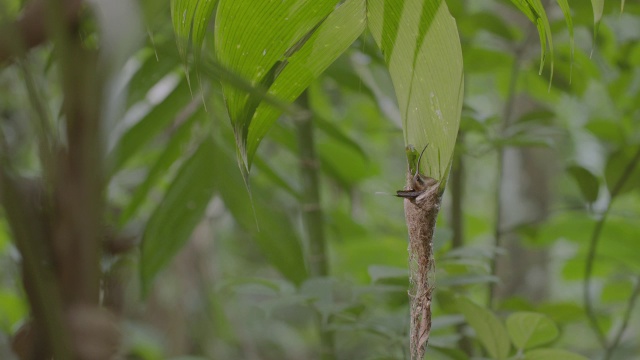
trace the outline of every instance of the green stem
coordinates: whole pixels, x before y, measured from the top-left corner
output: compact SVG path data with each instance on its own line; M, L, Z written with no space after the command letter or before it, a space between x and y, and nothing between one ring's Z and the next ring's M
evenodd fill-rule
M613 352L618 345L621 340L623 334L628 326L631 315L640 294L640 276L636 279L636 283L632 292L632 294L628 301L626 310L623 316L623 323L617 332L612 343L607 349L605 353L605 360L611 359Z
M617 196L633 172L640 159L640 146L636 153L625 169L622 175L616 183L610 194L610 200L606 208L601 215L600 219L596 223L590 240L585 270L583 293L585 308L590 325L596 334L600 343L605 350L605 359L609 359L618 343L622 334L620 333L615 337L614 342L609 346L605 334L599 326L592 300L588 293L591 286L593 269L598 245L602 231L608 215ZM628 305L628 313L632 309L635 303L635 299L638 291L637 287L632 298L634 301L630 301ZM626 325L620 329L621 332L625 330Z
M520 64L524 56L534 32L535 28L529 24L526 36L524 40L516 49L511 69L510 80L507 97L502 117L502 121L498 136L501 139L505 134L511 122L513 115L515 103L515 99L520 69ZM502 206L502 195L501 195L504 172L504 163L505 147L501 146L498 148L497 161L497 167L495 199L496 207L494 217L494 248L496 249L502 246L502 215L503 211ZM487 305L491 310L494 306L496 291L496 283L492 282L489 285L489 291ZM490 271L493 276L497 276L497 253L494 252L490 265Z
M461 151L454 155L455 157L452 165L450 182L451 194L451 226L453 235L452 238L452 248L456 249L464 246L464 229L463 208L462 204L464 195L464 164ZM473 352L473 345L470 338L464 335L465 324L461 324L456 327L456 331L461 338L458 342L458 346L467 356L471 356ZM464 133L460 130L457 141L458 150L464 141Z
M313 131L312 114L309 110L302 112L300 116L294 118L299 150L301 181L301 200L302 216L309 248L308 262L311 276L321 277L329 275L329 268L326 249L327 247L324 229L324 222L320 200L319 167L320 162L316 155ZM318 319L319 323L321 343L321 359L329 360L334 358L334 340L332 334L323 328L322 319ZM298 104L304 109L309 109L307 93L305 91L298 100Z

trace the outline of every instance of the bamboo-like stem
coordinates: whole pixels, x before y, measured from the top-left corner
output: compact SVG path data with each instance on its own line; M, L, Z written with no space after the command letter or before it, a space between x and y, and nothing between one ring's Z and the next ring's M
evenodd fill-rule
M320 162L316 155L315 145L313 132L312 113L307 110L294 118L299 152L301 184L301 207L306 236L309 245L308 260L310 275L316 277L328 276L329 272L329 266L327 256L327 248L324 225L324 221L320 199L319 166ZM334 340L332 334L324 329L322 319L318 318L321 344L321 359L329 360L334 358ZM298 105L304 109L309 108L307 91L305 91L297 101Z
M640 161L640 146L631 161L627 165L623 173L614 186L610 194L610 200L605 209L596 223L590 240L585 270L583 293L583 298L590 325L596 334L601 345L605 350L605 359L609 359L617 346L624 331L626 329L626 325L620 328L619 333L615 336L612 344L608 344L605 334L599 326L589 291L591 286L593 267L595 260L598 245L603 228L609 213L616 198ZM627 312L628 316L635 305L635 300L638 295L638 284L631 299L634 300L629 302Z

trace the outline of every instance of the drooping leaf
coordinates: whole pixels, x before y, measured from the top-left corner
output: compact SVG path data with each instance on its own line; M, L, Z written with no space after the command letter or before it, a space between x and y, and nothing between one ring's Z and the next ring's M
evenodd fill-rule
M131 78L128 84L127 97L127 108L144 99L148 92L163 78L179 67L179 62L177 56L165 56L158 58L150 52L147 54L139 68Z
M197 68L200 59L200 53L205 33L206 27L209 22L216 4L218 0L171 0L171 16L179 53L186 68L189 55L193 52L193 60Z
M172 122L178 115L189 103L192 99L188 91L187 83L183 80L158 104L153 107L145 116L123 134L109 156L110 173L112 174L116 172L141 148L145 145Z
M558 349L537 349L526 353L525 354L524 360L587 360L587 358L581 355Z
M414 149L408 156L410 161L429 144L422 159L420 173L441 181L441 189L445 186L458 130L461 114L463 87L462 54L455 21L451 16L444 1L431 1L413 0L391 1L373 0L368 2L369 27L374 38L381 49L390 72L402 117L405 145ZM415 160L410 162L413 167Z
M212 162L212 156L215 150L212 139L208 138L203 141L195 152L182 166L173 180L162 201L152 214L145 229L142 242L140 267L143 293L147 292L155 275L168 263L189 238L193 230L200 220L214 192L215 171Z
M254 85L268 89L268 93L290 103L355 40L364 29L365 13L365 0L348 0L337 7L338 0L306 0L294 2L277 2L265 1L251 2L228 0L221 0L217 13L215 39L216 53L221 64L247 79ZM281 111L255 97L228 85L222 85L230 117L233 125L241 162L247 172L258 145Z
M577 182L583 196L587 202L592 203L597 199L599 191L599 182L597 178L588 170L583 167L576 165L572 165L567 170L568 172L575 180Z
M216 143L215 160L213 164L216 173L222 173L226 175L216 177L216 186L225 205L232 214L241 227L247 231L270 263L290 281L296 284L301 284L308 276L303 254L301 241L289 217L276 202L269 198L269 189L260 188L258 184L254 184L251 198L243 183L243 179L231 152Z
M204 110L200 108L201 109L189 117L172 136L157 160L150 168L141 184L137 186L131 197L129 202L120 215L118 223L123 227L135 214L143 203L152 188L159 180L163 175L180 157L184 155L185 149L191 138L193 126L203 114Z
M510 0L522 13L526 15L529 19L537 28L539 36L541 48L541 56L539 73L541 74L543 69L545 60L547 56L547 50L549 53L551 69L549 87L553 78L554 58L554 51L550 24L544 8L540 0Z
M604 0L591 0L592 8L593 8L594 22L594 44L597 37L597 34L604 9Z
M503 324L492 312L487 309L482 307L463 297L459 297L456 302L459 310L465 317L470 326L473 328L478 338L490 355L495 359L502 360L508 357L511 346L506 328Z
M554 340L559 334L557 327L549 318L541 314L532 312L518 312L510 315L506 320L506 324L509 335L512 340L514 345L519 349L528 349L537 346L542 345Z

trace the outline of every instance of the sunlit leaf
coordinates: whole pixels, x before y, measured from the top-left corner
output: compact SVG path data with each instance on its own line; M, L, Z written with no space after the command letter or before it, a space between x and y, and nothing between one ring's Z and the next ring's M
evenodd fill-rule
M549 318L542 314L531 312L518 312L510 315L506 320L506 324L509 335L517 349L527 349L547 343L554 340L559 334L557 327Z
M405 145L414 149L412 153L408 155L410 159L427 146L419 172L441 181L442 189L446 182L460 121L463 88L462 56L459 38L455 21L451 16L444 1L431 1L413 0L391 1L373 0L368 2L369 27L374 38L381 49L390 72L402 117Z
M365 28L365 5L363 0L349 0L336 7L338 0L283 2L248 2L228 0L221 0L217 13L215 39L216 53L221 64L247 79L255 86L267 88L268 93L290 103L355 40ZM232 122L243 167L248 170L258 145L273 123L281 113L281 109L276 108L236 88L224 85L223 89L230 117Z
M489 310L478 305L463 297L457 298L457 305L459 310L465 317L470 326L474 329L477 337L491 356L495 359L502 360L508 357L511 347L509 337L506 329L502 322Z
M145 229L142 242L140 267L143 293L147 292L156 273L167 265L181 247L186 243L195 227L201 219L214 191L214 183L216 176L212 162L212 155L215 148L212 139L205 139L192 156L183 164L167 191L161 203L152 214Z

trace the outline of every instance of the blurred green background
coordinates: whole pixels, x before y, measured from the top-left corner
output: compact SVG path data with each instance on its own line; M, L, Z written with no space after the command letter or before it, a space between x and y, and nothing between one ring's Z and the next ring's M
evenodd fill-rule
M202 62L186 73L178 52L168 3L148 1L136 4L119 1L103 12L110 21L88 20L80 25L86 47L102 38L101 51L109 63L103 112L108 182L106 189L108 226L135 246L125 253L103 255L104 286L118 292L124 359L316 359L323 343L330 342L334 359L404 359L408 352L407 237L402 201L390 195L404 186L406 165L400 115L384 60L367 30L306 92L306 105L312 112L313 145L318 166L322 237L327 247L327 276L310 271L310 234L302 219L305 210L303 176L308 169L302 161L299 123L285 113L265 137L255 156L248 192L238 166L233 133L213 59L213 18L202 46ZM640 126L640 4L633 2L606 1L595 39L592 4L586 1L570 1L576 49L570 47L569 28L557 2L544 2L551 26L554 50L552 82L549 54L540 75L540 44L536 27L508 1L447 1L459 29L464 59L465 99L456 152L435 235L436 289L428 359L500 358L502 351L489 344L506 340L511 358L525 358L522 350L542 346L579 354L590 359L640 359L640 313L635 307L640 289ZM23 63L29 71L10 63L0 68L0 130L20 173L33 177L41 173L29 90L25 86L25 74L32 76L53 119L60 110L63 95L50 44L33 49ZM0 214L0 359L14 359L10 340L30 315L20 276L19 257L6 218ZM536 321L549 321L540 341L518 340L518 316L529 313L535 320L522 319L525 329L537 329ZM22 7L21 1L2 0L3 23L15 18ZM588 294L593 309L586 314L584 298L585 266L593 264ZM501 323L474 319L473 313L495 316ZM571 359L570 355L547 357L539 354L526 359ZM593 324L594 318L606 341L601 343ZM484 310L477 310L460 299L470 299ZM505 323L509 338L499 334ZM63 132L54 120L54 133Z

